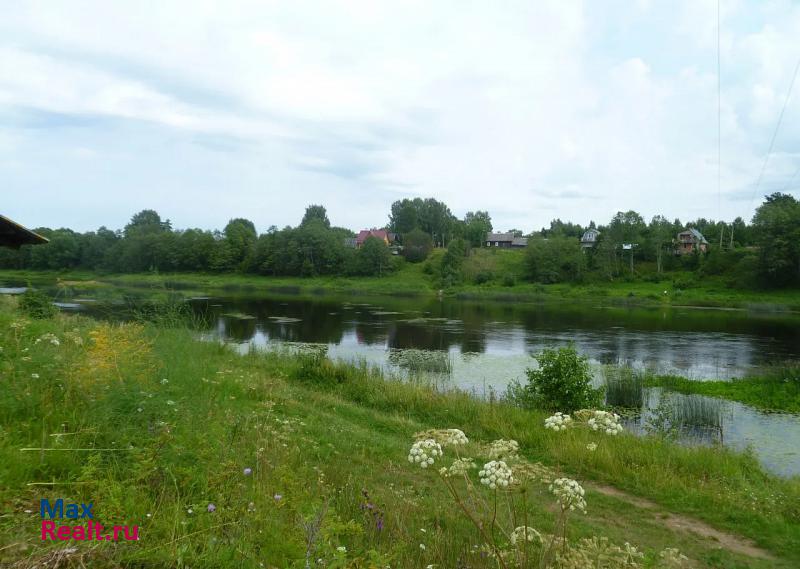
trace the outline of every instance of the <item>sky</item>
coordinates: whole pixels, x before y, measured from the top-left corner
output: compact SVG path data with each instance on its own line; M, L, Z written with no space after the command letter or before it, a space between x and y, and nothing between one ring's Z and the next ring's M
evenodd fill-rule
M765 194L781 191L800 195L800 78L794 88L768 153L800 55L800 1L720 0L720 97L718 106L717 0L492 1L185 1L141 2L0 0L0 212L30 227L121 228L139 209L155 209L177 228L222 228L233 216L250 218L261 233L271 226L297 225L307 204L325 204L332 224L356 229L386 225L391 202L402 198L431 197L445 201L458 218L473 210L489 210L496 230L537 230L553 219L605 223L618 211L634 209L645 217L749 219ZM718 116L722 138L718 155Z

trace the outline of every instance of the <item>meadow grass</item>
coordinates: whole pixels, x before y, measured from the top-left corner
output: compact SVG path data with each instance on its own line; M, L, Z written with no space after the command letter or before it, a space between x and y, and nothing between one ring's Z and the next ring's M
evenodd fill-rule
M462 428L473 442L464 450L479 457L481 441L515 438L525 459L590 484L604 483L656 502L658 509L653 512L587 488L588 515L573 515L568 537L603 536L618 544L631 542L646 552L645 566L652 566L663 547L678 547L701 567L796 567L800 562L800 481L779 479L764 472L753 457L718 449L681 447L656 438L609 437L578 429L557 433L543 429L544 413L525 411L497 401L483 402L465 393L441 391L388 378L368 366L337 363L315 354L305 356L277 351L240 356L222 344L197 341L189 328L142 323L112 324L64 314L48 320L26 320L7 298L0 306L0 371L3 388L0 392L0 565L31 567L54 559L64 545L40 541L39 499L45 498L94 503L96 515L104 524L139 524L139 542L68 543L77 549L58 558L61 567L305 567L307 558L324 567L496 567L496 562L475 547L483 544L473 525L460 514L433 469L421 470L405 460L415 433L434 428ZM760 560L721 549L708 540L667 527L659 518L666 511L687 514L752 540L775 557ZM540 532L554 530L553 500L546 488L531 488L524 505L525 515ZM587 452L587 443L598 442L597 451ZM46 334L60 339L55 346Z
M735 308L756 313L792 311L800 311L800 295L796 289L770 290L751 290L732 287L718 277L708 276L700 278L688 272L675 271L661 276L653 275L647 280L621 278L613 281L599 280L575 284L542 284L525 282L524 251L478 249L465 263L463 281L445 290L444 294L466 299L508 301L581 301L597 303L628 305L667 305L703 308ZM59 281L61 288L72 292L97 289L110 284L123 287L205 293L210 291L245 292L298 295L340 294L353 295L437 296L441 287L433 271L425 272L425 266L435 267L442 251L437 250L431 259L423 263L403 263L395 273L382 277L280 277L223 273L99 274L87 271L37 271L1 270L0 277L7 282L45 285ZM474 277L479 274L493 275L488 281L477 284ZM692 282L688 289L674 283L682 281Z

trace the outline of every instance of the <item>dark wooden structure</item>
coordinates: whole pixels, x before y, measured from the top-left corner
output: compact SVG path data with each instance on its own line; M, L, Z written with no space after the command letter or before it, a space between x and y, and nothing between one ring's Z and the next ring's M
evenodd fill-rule
M0 246L4 246L16 248L26 244L43 244L48 242L48 239L20 225L7 217L0 215Z

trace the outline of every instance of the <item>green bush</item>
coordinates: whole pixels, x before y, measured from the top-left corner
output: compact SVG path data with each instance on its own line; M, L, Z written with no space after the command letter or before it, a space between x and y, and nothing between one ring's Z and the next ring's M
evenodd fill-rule
M492 280L493 276L492 272L488 270L481 270L475 275L473 279L474 283L480 285L488 282Z
M54 305L51 298L43 292L35 290L29 287L20 297L19 307L27 316L38 319L44 319L53 317L58 312L58 308Z
M505 273L502 279L502 285L506 287L513 287L516 283L516 278L514 274L512 273Z
M527 369L528 384L524 385L514 381L509 387L508 396L514 403L526 408L535 408L570 413L579 409L598 407L602 402L604 390L593 388L591 384L592 379L587 357L579 355L574 346L569 346L556 349L545 349L534 357L538 363L538 369Z

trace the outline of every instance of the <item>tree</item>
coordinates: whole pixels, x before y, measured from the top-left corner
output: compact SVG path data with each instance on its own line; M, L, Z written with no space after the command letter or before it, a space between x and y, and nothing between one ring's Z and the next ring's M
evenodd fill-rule
M404 234L402 239L403 245L403 255L407 261L414 263L424 261L430 253L433 247L433 242L430 235L417 228L408 233Z
M395 201L391 207L389 228L393 231L403 234L410 232L417 227L430 235L433 242L442 246L446 246L447 242L452 238L456 220L447 205L432 198L424 199L416 198L412 200L406 199Z
M574 238L560 237L556 237L546 240L541 238L531 239L526 250L526 266L529 280L546 284L564 282L574 282L580 279L585 269L586 258L581 249L579 241Z
M357 266L360 274L372 276L382 276L388 269L390 264L391 256L389 249L385 242L381 239L371 236L366 239L361 247L357 252Z
M330 228L330 224L325 207L321 205L309 205L306 209L305 213L300 224L303 226L313 221L321 222L324 227Z
M606 231L609 244L613 244L615 253L623 250L623 245L631 245L630 252L630 269L633 274L634 256L637 250L636 246L642 239L646 226L644 221L640 214L631 210L626 212L618 212L613 218Z
M403 234L409 233L415 229L420 228L420 221L419 216L423 203L419 197L412 200L406 199L395 201L391 206L389 226L391 231Z
M486 240L487 233L491 232L493 228L490 215L487 211L477 211L475 212L469 212L465 215L464 222L464 238L474 247L480 247Z
M774 286L785 286L793 284L800 284L800 203L792 195L775 193L766 197L766 201L757 209L752 222L755 236L755 242L758 247L758 270L763 281Z
M663 269L663 255L666 247L672 240L673 231L672 224L662 216L658 215L653 217L648 228L650 247L655 255L658 273L662 273Z
M461 280L462 274L461 270L465 259L468 253L468 244L462 239L454 239L448 246L447 250L442 257L440 265L440 273L441 283L443 287L448 287L458 283Z
M230 219L223 232L224 236L224 242L221 247L225 249L224 260L218 268L222 269L226 268L232 270L246 270L248 265L252 260L257 239L257 233L254 225L252 221L242 218Z
M155 210L145 209L132 216L131 221L124 227L124 236L128 238L140 235L158 233L171 230L171 225L169 221L162 221L159 214Z

